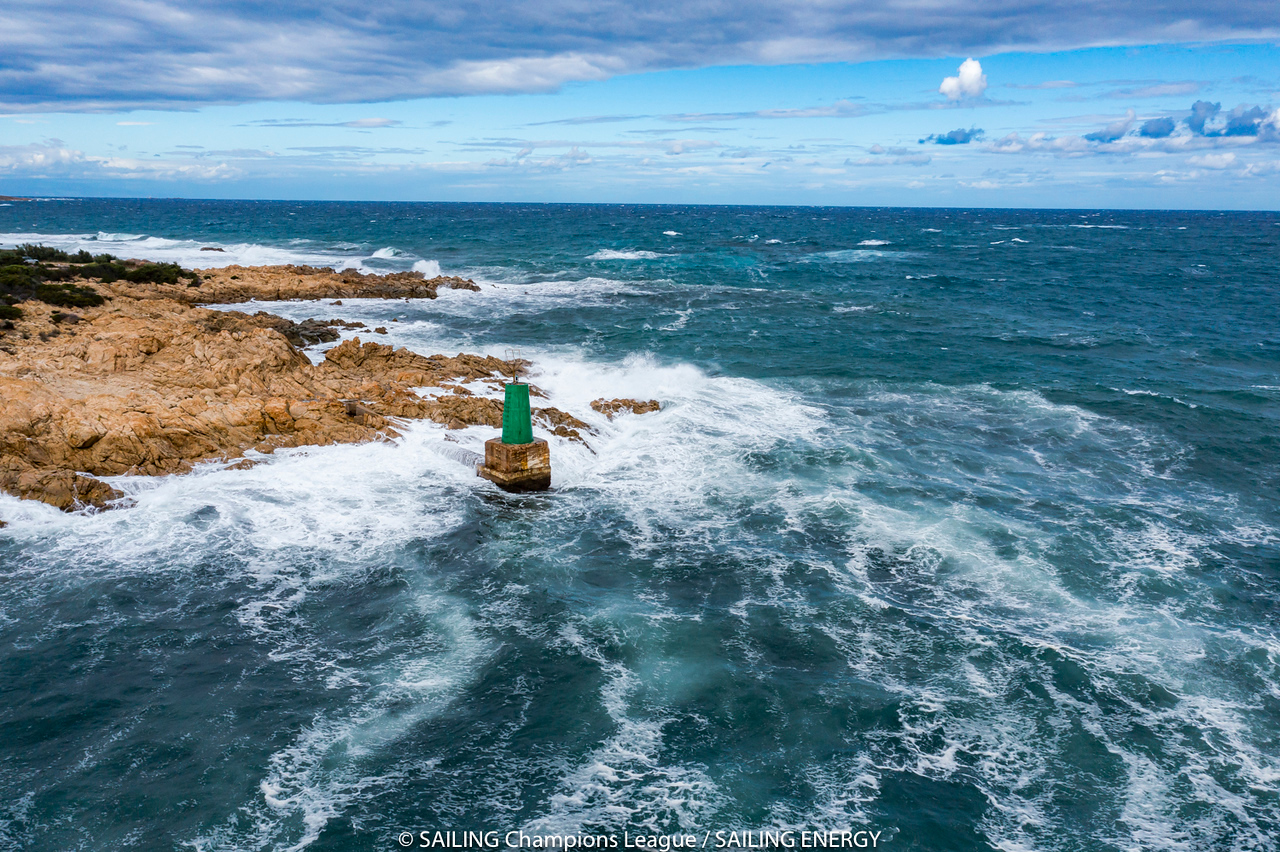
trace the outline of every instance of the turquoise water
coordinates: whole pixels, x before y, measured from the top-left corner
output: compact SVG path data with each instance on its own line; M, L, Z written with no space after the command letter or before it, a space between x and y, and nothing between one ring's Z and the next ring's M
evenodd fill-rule
M35 242L201 265L293 262L469 275L483 288L416 302L281 303L267 308L294 319L341 317L389 327L388 341L423 353L519 349L554 402L597 427L589 448L552 438L553 492L511 497L475 477L464 461L492 432L414 424L396 444L288 450L245 472L209 465L186 477L114 481L137 505L88 517L0 496L0 848L25 849L384 850L405 830L600 834L785 830L878 830L878 848L898 850L1273 850L1280 831L1280 286L1280 215L1252 214L63 200L0 207L0 243ZM588 407L596 397L660 398L663 412L607 422Z

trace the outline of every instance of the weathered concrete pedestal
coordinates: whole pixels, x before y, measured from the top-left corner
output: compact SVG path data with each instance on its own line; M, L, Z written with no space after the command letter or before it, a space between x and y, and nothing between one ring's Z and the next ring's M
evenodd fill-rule
M485 462L477 467L478 476L493 482L506 491L517 492L539 491L548 489L551 481L551 469L548 442L544 439L535 439L525 444L506 444L498 437L485 442Z

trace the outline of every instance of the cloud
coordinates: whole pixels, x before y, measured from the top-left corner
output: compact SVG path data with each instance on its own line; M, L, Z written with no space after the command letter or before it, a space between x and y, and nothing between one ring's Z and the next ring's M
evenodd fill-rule
M985 91L988 85L986 76L983 72L980 63L976 60L968 58L959 67L958 76L944 78L938 92L945 95L949 100L955 101L965 97L980 97Z
M843 162L843 166L876 166L905 165L920 166L929 164L932 159L931 155L920 153L906 153L908 149L882 149L878 152L873 149L881 146L873 146L872 153L881 154L887 150L903 153L890 159L882 157L866 157L855 160L848 158Z
M1052 137L1043 132L1037 132L1026 138L1021 137L1016 131L986 146L988 150L998 153L1022 153L1027 152L1036 153L1041 152L1052 153L1059 157L1083 155L1089 153L1091 147L1088 141L1080 136Z
M1176 123L1172 117L1160 117L1148 120L1142 124L1139 130L1139 135L1143 137L1156 139L1168 137L1173 133L1176 127Z
M675 156L693 151L721 147L721 143L707 140L689 139L675 140L668 145L666 152L668 155Z
M1129 109L1125 118L1108 124L1103 130L1083 135L1086 140L1106 143L1115 141L1126 135L1134 123L1136 116L1134 110Z
M1237 107L1228 115L1226 125L1223 131L1224 136L1256 136L1262 123L1267 117L1267 113L1259 107L1246 108L1242 105Z
M403 121L383 118L364 118L342 122L320 122L301 119L262 119L248 122L243 126L292 128L328 127L341 128L374 129L398 127L402 125ZM440 126L450 122L433 122L432 126Z
M1221 105L1217 103L1212 103L1205 101L1196 101L1192 106L1190 116L1185 120L1188 126L1194 134L1204 135L1206 122L1216 116L1221 111Z
M950 145L967 144L973 141L981 139L984 130L972 127L967 130L961 127L943 134L934 134L919 140L920 144L932 143L942 145Z
M612 115L586 116L529 123L525 126L566 125L580 125L604 123L615 123L652 118L652 116L640 114L633 115Z
M1187 162L1191 165L1210 169L1219 170L1229 168L1236 163L1237 155L1233 152L1222 152L1220 153L1209 153L1190 157Z
M833 3L828 0L713 0L703 3L663 0L639 4L626 0L543 0L537 4L514 0L383 0L376 9L355 0L295 0L289 3L228 3L215 0L17 0L6 6L0 38L0 108L15 111L104 111L137 108L194 109L204 105L253 102L370 103L434 96L553 91L568 83L661 69L987 55L995 52L1064 50L1094 45L1254 41L1280 38L1273 0L1236 0L1229 4L1193 4L1180 0L1088 0L1064 5L972 0L959 11L953 4L887 0L876 3ZM963 71L954 78L957 96L980 94L980 72L970 80Z
M0 146L0 173L15 177L38 178L138 178L183 179L207 181L234 176L237 171L224 163L210 164L172 161L166 159L144 160L131 158L89 156L57 139L48 139L38 143L14 146Z
M860 117L873 112L872 108L845 98L829 105L793 108L786 108L724 113L693 113L663 115L661 120L680 123L724 121L735 121L747 119L845 118Z
M1067 80L1055 80L1036 84L1005 84L1005 88L1009 88L1025 90L1041 90L1067 88L1076 88L1079 84L1073 81Z
M1158 83L1140 87L1121 89L1108 93L1106 97L1118 99L1147 98L1191 95L1199 91L1201 87L1200 83L1192 81L1182 81L1184 82Z
M1265 110L1257 106L1238 105L1225 115L1223 123L1219 125L1216 121L1221 115L1221 104L1204 101L1196 101L1193 105L1186 122L1193 134L1208 137L1246 137L1261 136L1269 140L1270 134L1267 130L1272 123L1272 119Z

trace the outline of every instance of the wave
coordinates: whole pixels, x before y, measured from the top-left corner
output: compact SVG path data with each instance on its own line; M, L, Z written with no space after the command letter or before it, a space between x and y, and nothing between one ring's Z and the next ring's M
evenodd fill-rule
M42 244L70 251L84 250L94 254L109 253L117 256L176 263L187 268L219 268L234 265L252 266L297 264L337 269L354 269L367 273L415 269L431 277L441 274L438 261L420 258L392 247L384 247L367 254L361 246L349 243L324 243L306 240L292 240L280 245L247 242L229 243L216 241L176 240L142 234L101 232L85 234L25 232L0 234L0 244Z
M867 262L884 259L898 259L910 257L911 253L899 251L889 251L871 248L866 249L849 249L828 251L813 254L803 258L802 262L824 261L838 263L856 263Z
M601 249L588 256L586 260L640 260L657 259L675 255L643 250L623 250Z
M858 246L876 246L889 245L891 241L879 239L867 239L859 242Z

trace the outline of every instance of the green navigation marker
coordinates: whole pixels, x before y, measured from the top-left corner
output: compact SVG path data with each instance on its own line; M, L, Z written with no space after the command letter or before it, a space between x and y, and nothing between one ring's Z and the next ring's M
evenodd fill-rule
M511 445L520 445L532 443L533 439L532 432L529 384L513 382L505 385L505 397L503 413L503 421L502 442Z

